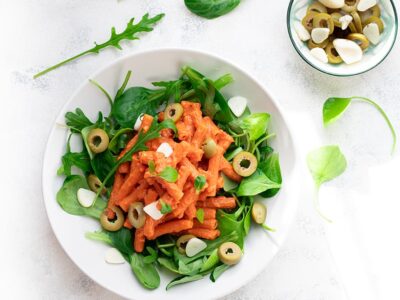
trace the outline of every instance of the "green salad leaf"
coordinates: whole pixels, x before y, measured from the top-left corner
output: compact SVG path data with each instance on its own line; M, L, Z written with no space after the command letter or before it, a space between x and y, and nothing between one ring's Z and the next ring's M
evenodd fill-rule
M132 247L132 234L129 229L123 227L120 230L113 232L102 230L103 231L87 232L85 235L88 239L97 241L102 242L111 246L119 250L121 254L125 255L125 258L129 257L134 251Z
M204 272L210 270L218 264L220 260L219 259L218 253L218 249L215 249L210 255L207 259L202 266L200 270L200 272Z
M126 147L126 145L132 137L133 130L130 128L122 128L117 131L114 135L112 139L110 140L108 148L111 152L115 154L119 154L122 149Z
M136 277L143 286L149 289L155 289L159 287L160 283L160 277L154 263L145 263L144 256L138 253L133 253L130 257L130 264L133 272Z
M172 211L172 207L167 203L162 200L160 200L161 208L160 212L162 213L160 214L167 214L171 212Z
M92 207L86 208L80 205L78 201L77 194L78 190L81 188L89 189L88 185L85 178L81 176L77 175L70 175L72 176L67 176L60 190L57 192L56 199L59 204L63 210L70 214L75 215L83 215L91 217L99 220L101 214L106 206L106 202L102 200L97 201Z
M115 27L112 27L111 31L111 35L109 39L105 42L99 44L95 43L95 46L72 57L61 62L38 73L34 75L34 79L35 79L57 68L81 57L90 53L98 54L101 50L107 47L111 46L121 50L120 42L124 40L135 40L140 39L135 35L140 32L149 32L153 30L153 26L160 20L164 17L164 14L159 14L153 17L154 18L149 18L149 14L145 14L142 18L138 23L134 24L134 17L129 21L124 31L120 33L116 33Z
M196 217L199 222L202 223L204 222L204 209L200 208L198 209L197 209L196 213Z
M282 179L280 166L279 159L279 154L275 153L272 153L272 154L268 156L266 160L260 161L259 165L258 166L263 173L272 181L279 184L282 184ZM276 189L271 189L267 190L260 195L263 197L273 197L279 192L280 188L274 188Z
M107 175L112 169L116 163L117 162L117 158L113 155L112 154L110 150L109 150L104 151L104 152L96 154L91 161L91 164L95 174L102 182L106 177ZM110 179L107 184L106 186L110 186L113 182L113 179Z
M223 264L221 265L216 267L213 271L210 276L210 278L214 283L228 268L229 270L230 265Z
M62 160L62 166L58 169L57 174L58 175L64 175L68 176L72 175L71 170L72 166L75 166L83 171L83 173L87 173L90 172L91 168L90 158L86 150L87 149L84 149L80 152L71 152L70 141L72 134L68 137L66 153L63 156L61 160Z
M80 108L76 108L75 112L68 112L65 114L66 124L70 128L72 132L80 132L83 128L88 127L93 125L93 124L87 117Z
M195 186L196 191L201 191L205 185L206 183L206 177L202 175L198 175L195 179L194 184L194 188Z
M266 133L269 124L270 116L268 113L254 113L240 120L240 125L244 132L248 133L250 141L254 141L261 137L262 135Z
M188 9L193 13L201 17L209 19L217 18L230 12L234 9L240 4L240 0L185 0L185 4Z
M370 99L363 97L351 97L347 98L331 97L326 100L323 106L323 121L325 126L334 122L344 113L351 103L352 101L357 100L365 102L370 104L375 107L385 120L391 132L393 138L392 151L393 152L395 151L397 139L396 132L390 120L384 110L375 102Z
M173 183L177 181L179 176L178 171L174 168L170 166L166 166L158 175L158 176L168 182Z
M196 281L202 279L205 275L200 274L196 274L196 275L185 276L181 276L176 278L169 283L166 287L166 290L168 290L173 287L180 284Z
M281 184L274 182L270 179L258 168L251 176L244 178L241 182L237 191L237 196L254 196L271 189L276 189L281 187Z

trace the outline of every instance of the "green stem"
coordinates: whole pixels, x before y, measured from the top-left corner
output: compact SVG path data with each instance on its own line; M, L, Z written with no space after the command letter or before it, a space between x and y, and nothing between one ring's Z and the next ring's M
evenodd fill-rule
M394 128L390 120L383 109L375 102L369 99L364 97L355 96L350 98L355 99L357 99L362 100L372 105L378 110L385 120L391 131L392 137L393 137L392 154L394 153L396 147L397 139L396 133Z
M109 94L99 83L92 79L89 79L89 82L93 84L98 88L99 88L102 93L103 91L103 93L107 98L111 107L112 107L113 103L113 101L110 95Z
M34 75L33 78L35 79L57 68L80 57L85 55L92 52L90 51L92 50L88 50L81 53L63 61L44 70Z
M254 146L251 152L253 153L258 146L263 142L266 140L267 140L272 137L277 136L275 135L277 134L274 133L270 134L266 136L258 141L257 142Z

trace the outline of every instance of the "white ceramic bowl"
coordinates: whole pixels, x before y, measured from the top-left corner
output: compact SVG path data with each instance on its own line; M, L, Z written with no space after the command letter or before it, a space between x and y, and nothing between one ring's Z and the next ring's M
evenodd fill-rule
M295 23L301 22L302 18L306 15L307 7L315 0L291 0L287 12L287 25L289 36L294 47L300 56L311 66L320 71L331 75L340 76L350 76L360 74L369 71L381 63L389 54L395 43L398 29L398 19L396 9L393 0L378 0L378 3L381 9L381 18L384 24L385 28L381 36L381 40L377 45L369 47L364 53L362 60L356 63L348 65L344 63L336 64L323 63L311 55L310 51L305 42L301 41L295 31Z
M240 264L230 269L213 284L208 278L199 281L175 287L167 292L164 287L173 277L170 273L162 272L161 285L157 290L151 291L142 288L135 278L128 264L112 265L105 263L104 256L107 246L84 238L85 232L98 230L100 225L96 221L83 217L69 215L60 208L56 201L56 194L64 179L55 175L60 163L60 159L64 152L67 133L65 129L54 124L48 142L44 159L43 174L43 193L48 216L55 235L69 257L80 269L100 285L126 298L142 299L207 299L221 297L230 293L247 283L260 273L274 257L285 238L296 211L299 181L296 175L296 149L286 121L276 102L264 88L253 78L239 68L221 58L212 55L190 50L174 49L161 49L131 55L116 61L91 77L101 84L114 96L128 69L134 72L127 87L135 85L150 86L151 81L170 80L178 78L182 65L189 64L211 78L230 72L236 81L224 90L226 96L241 95L249 98L249 106L254 112L260 111L272 113L272 130L278 134L272 145L280 154L284 184L282 189L276 198L265 200L268 205L268 224L278 230L274 233L268 233L259 227L253 228L246 240L244 256ZM61 111L55 123L63 124L65 113L79 107L94 120L99 110L108 113L109 107L107 100L96 87L86 81L73 95Z

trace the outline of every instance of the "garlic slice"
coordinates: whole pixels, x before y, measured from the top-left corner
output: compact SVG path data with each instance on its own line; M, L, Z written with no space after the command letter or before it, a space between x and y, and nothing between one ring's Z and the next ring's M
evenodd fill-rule
M299 22L296 22L294 25L295 32L296 32L298 36L301 41L307 41L311 38L310 34L306 28Z
M162 142L158 148L157 148L156 152L162 153L167 158L173 153L173 149L172 148L168 143L164 142L163 143Z
M233 113L236 117L240 117L244 112L247 106L247 99L241 96L236 96L231 98L230 98L228 102L228 105Z
M345 15L339 18L339 22L341 23L341 28L342 30L346 30L351 22L352 22L353 18L351 15Z
M97 194L92 191L84 188L79 188L77 192L77 198L80 205L86 208L90 207L93 203Z
M363 12L371 8L377 4L377 1L375 0L360 0L357 6L357 10L361 12Z
M147 215L149 215L152 219L157 220L161 219L163 216L163 215L160 211L157 206L158 206L158 201L156 201L149 204L143 208L143 209Z
M324 49L317 47L312 49L311 48L310 52L314 58L315 57L318 60L324 63L328 63L328 57Z
M363 33L371 43L375 45L379 43L381 38L378 25L375 23L371 23L367 25L366 25L363 30Z
M186 254L188 257L192 257L199 253L207 247L207 244L203 241L198 238L191 238L187 243L185 250Z
M311 33L311 37L313 42L319 44L326 40L329 36L329 29L327 28L314 28Z
M362 59L363 53L361 48L357 43L350 40L344 39L336 39L332 42L336 50L345 63L348 64L356 63Z
M317 0L321 3L328 8L335 9L342 8L345 4L345 0Z
M109 248L106 253L105 256L105 261L110 264L121 264L125 263L125 260L120 252L115 248Z
M142 114L144 113L140 114L136 120L135 124L134 125L134 130L137 131L140 129L142 122L144 114Z

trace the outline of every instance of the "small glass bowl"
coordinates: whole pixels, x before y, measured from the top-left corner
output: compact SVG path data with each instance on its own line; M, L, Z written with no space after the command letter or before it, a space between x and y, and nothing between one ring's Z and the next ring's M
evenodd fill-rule
M288 7L287 16L287 25L289 36L294 47L300 56L310 65L316 69L327 74L338 76L351 76L363 73L372 69L381 63L388 55L395 44L398 28L398 19L396 9L393 0L378 0L378 4L381 9L381 18L383 21L385 26L380 42L376 45L371 46L364 52L362 60L356 63L347 65L346 63L336 64L323 63L311 55L306 43L300 40L295 30L296 21L301 23L302 18L305 16L308 5L315 1L311 0L291 0Z

